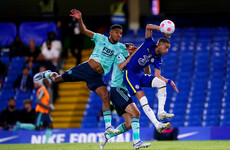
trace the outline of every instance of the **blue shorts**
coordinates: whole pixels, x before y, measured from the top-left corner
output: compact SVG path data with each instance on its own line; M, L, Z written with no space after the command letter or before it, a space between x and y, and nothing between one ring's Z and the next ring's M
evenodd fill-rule
M73 67L67 71L62 74L62 77L65 82L83 81L85 81L86 82L89 89L93 91L95 91L98 87L102 86L106 86L106 84L104 83L102 75L95 71L88 63L89 62L84 62L84 63L77 66Z
M126 86L127 87L130 94L133 95L139 91L142 91L142 87L151 87L151 84L152 80L156 77L154 76L142 73L135 73L131 71L127 70L125 70L124 77L124 82Z
M47 125L52 123L52 119L50 114L46 113L36 112L36 115L35 126L40 126L44 127L49 126Z
M110 94L110 99L112 102L114 106L115 110L116 110L118 115L121 116L125 113L127 112L125 110L128 105L132 103L132 99L131 98L128 94L128 92L121 88L117 87L111 87Z

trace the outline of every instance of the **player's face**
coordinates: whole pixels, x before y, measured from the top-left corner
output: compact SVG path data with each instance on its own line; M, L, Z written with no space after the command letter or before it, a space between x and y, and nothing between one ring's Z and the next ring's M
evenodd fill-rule
M137 47L132 45L130 45L128 49L129 56L130 55L132 55L137 49Z
M122 35L122 29L117 28L110 31L110 36L111 42L115 43L119 41L121 39Z
M159 43L159 47L158 52L160 55L165 55L168 51L170 47L170 44L168 43Z

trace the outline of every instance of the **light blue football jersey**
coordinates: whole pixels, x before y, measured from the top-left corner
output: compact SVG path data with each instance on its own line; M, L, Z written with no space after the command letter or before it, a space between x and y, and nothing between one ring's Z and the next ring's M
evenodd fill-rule
M127 90L126 86L123 81L124 71L121 71L118 66L118 64L124 62L126 60L124 56L121 54L117 56L114 62L113 67L112 75L111 80L110 86L113 87L118 87L122 88L128 92L128 88Z
M126 49L125 45L119 42L118 42L114 44L109 41L109 38L103 35L98 33L94 33L94 35L92 41L96 42L95 43L94 51L93 52L90 57L90 59L93 59L101 64L104 70L104 75L106 75L111 69L113 63L116 57L120 54L121 54L125 57L129 57L127 56L129 55Z

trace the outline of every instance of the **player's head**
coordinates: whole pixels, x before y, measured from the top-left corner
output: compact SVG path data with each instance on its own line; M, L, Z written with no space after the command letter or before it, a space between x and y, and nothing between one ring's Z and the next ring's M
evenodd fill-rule
M163 55L167 53L169 48L170 48L170 41L168 39L164 38L160 38L157 43L156 52L158 54Z
M110 29L110 33L109 31L110 36L111 37L109 37L112 43L116 43L117 42L121 39L123 31L123 27L122 26L118 24L115 24L111 26Z
M136 45L135 47L133 43L125 43L126 48L128 51L129 55L132 55L137 49Z

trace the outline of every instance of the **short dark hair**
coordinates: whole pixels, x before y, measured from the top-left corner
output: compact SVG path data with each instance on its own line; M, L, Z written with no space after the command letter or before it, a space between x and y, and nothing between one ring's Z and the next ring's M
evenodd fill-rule
M30 70L28 66L26 66L28 65L24 66L23 70L26 70L24 69Z
M170 42L167 38L160 38L157 43L157 44L161 42L164 43L172 44Z
M32 101L29 99L27 99L23 101L23 104L27 104L27 103L32 105Z
M12 100L15 101L17 101L13 98L15 97L11 97L8 101L8 102Z
M130 46L134 46L134 44L132 43L126 43L124 44L126 47L127 50L129 47Z
M110 29L111 30L113 30L119 28L117 29L122 29L123 31L123 27L122 26L118 24L115 24L111 26Z

